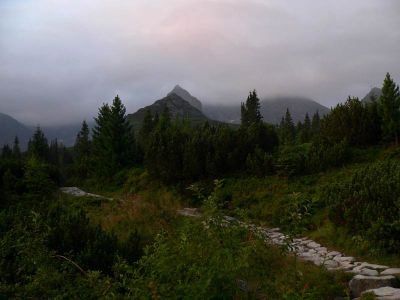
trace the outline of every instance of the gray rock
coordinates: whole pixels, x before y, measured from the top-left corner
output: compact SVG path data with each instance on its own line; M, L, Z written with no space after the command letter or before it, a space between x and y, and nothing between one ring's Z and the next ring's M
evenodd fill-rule
M339 263L336 261L332 260L328 260L324 262L324 265L329 269L335 269L339 267Z
M382 270L390 268L387 266L375 264L371 264L366 262L363 262L360 266L360 267L365 268L365 267L371 269L378 270Z
M201 216L200 210L196 208L184 208L182 209L177 211L178 214L184 216L194 217L198 217Z
M339 262L353 262L355 260L354 257L349 257L339 256L340 255L336 256L332 259Z
M372 276L378 276L379 274L379 272L378 271L366 268L362 269L360 273L361 275Z
M362 295L368 293L370 293L374 295L379 300L399 300L400 298L400 289L395 288L391 287L382 287L380 288L367 290L362 293Z
M325 247L319 247L315 249L316 251L321 252L327 253L327 248Z
M396 275L400 274L400 268L391 268L387 269L381 272L380 274L383 275Z
M327 253L327 256L334 257L340 255L341 255L341 253L336 251L331 251Z
M312 241L306 245L310 248L317 248L321 247L321 245L313 241Z
M357 297L360 296L363 291L385 287L389 286L393 287L397 287L398 283L396 278L394 276L390 275L378 277L379 276L375 276L355 275L351 280L349 284L351 292L352 292L353 296Z

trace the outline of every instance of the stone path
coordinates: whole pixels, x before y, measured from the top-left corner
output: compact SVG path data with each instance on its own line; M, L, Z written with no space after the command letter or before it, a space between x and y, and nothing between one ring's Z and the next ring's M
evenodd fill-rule
M105 199L112 201L114 199L106 197L103 196L90 193L88 193L82 190L77 187L62 187L60 188L61 192L74 196L81 197L85 196L88 197L93 197Z
M225 222L238 224L247 228L267 242L279 245L287 245L290 250L297 254L300 259L307 261L319 266L323 266L332 271L342 270L354 274L354 276L349 283L349 286L353 296L358 297L365 293L371 293L375 295L376 299L383 300L400 300L400 294L399 281L396 275L400 275L400 268L392 268L385 266L358 261L353 257L345 255L337 251L331 251L318 243L305 237L301 238L296 238L290 241L287 235L281 233L279 228L267 228L242 222L233 217L225 216ZM76 187L64 187L59 189L64 193L80 197L85 196L101 198L110 200L114 199L86 192ZM189 217L197 217L201 216L200 210L195 208L185 208L178 211L178 214Z
M353 296L358 297L365 293L372 293L380 300L400 300L400 295L399 282L395 275L400 275L400 268L391 268L386 266L359 261L353 257L345 255L337 251L331 251L325 247L314 241L307 238L296 238L290 241L287 235L280 232L279 228L274 228L270 229L252 224L246 224L232 217L226 216L224 218L226 222L239 224L247 228L267 242L279 245L287 245L290 250L298 255L298 257L304 261L308 261L316 265L325 267L331 271L343 270L343 271L354 274L354 276L349 283L349 286ZM187 208L178 211L178 214L185 216L199 216L201 212L197 209Z

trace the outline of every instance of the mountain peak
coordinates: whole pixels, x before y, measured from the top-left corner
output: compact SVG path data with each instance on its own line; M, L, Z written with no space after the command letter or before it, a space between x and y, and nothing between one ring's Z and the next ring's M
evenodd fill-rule
M370 102L373 98L376 100L381 96L382 92L380 88L374 87L368 93L361 101L366 103Z
M189 104L198 109L201 111L202 109L202 103L195 97L191 95L188 91L183 88L178 84L177 84L169 94L168 92L168 96L172 94L176 94L177 95L189 103Z

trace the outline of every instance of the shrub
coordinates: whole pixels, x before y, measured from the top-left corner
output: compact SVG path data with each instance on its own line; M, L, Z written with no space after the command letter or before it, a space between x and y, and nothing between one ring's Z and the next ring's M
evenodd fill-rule
M399 253L400 245L400 226L399 222L400 206L400 163L396 160L386 160L363 168L354 174L350 180L336 183L328 187L324 196L327 200L330 207L330 218L336 224L346 227L350 233L360 236L369 241L378 249L389 252Z

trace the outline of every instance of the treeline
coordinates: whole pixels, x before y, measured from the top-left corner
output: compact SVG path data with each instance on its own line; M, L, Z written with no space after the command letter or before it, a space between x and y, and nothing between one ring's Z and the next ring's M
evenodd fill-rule
M206 123L202 126L192 127L189 120L173 119L167 109L160 115L152 115L149 110L145 116L142 126L135 134L126 117L126 110L119 97L115 97L111 105L105 103L99 110L91 133L85 120L77 137L75 145L71 151L54 141L49 144L39 127L29 143L28 152L22 155L17 142L13 147L3 146L2 159L20 161L21 157L45 164L53 181L59 183L71 178L78 182L94 179L98 182L110 182L123 180L124 172L135 165L144 165L151 176L167 183L187 182L207 178L214 178L237 173L245 173L260 176L277 173L286 176L291 176L319 172L328 168L342 165L351 159L351 147L363 147L384 143L398 143L400 130L400 103L399 88L388 73L382 86L382 95L377 99L364 103L357 98L349 97L346 102L333 108L330 113L320 118L318 111L312 116L306 115L303 122L294 123L288 110L279 125L275 126L264 123L260 111L260 101L255 91L251 92L241 107L241 124L239 129L226 124L214 125ZM11 172L13 176L21 176L22 168L3 162L0 175Z

